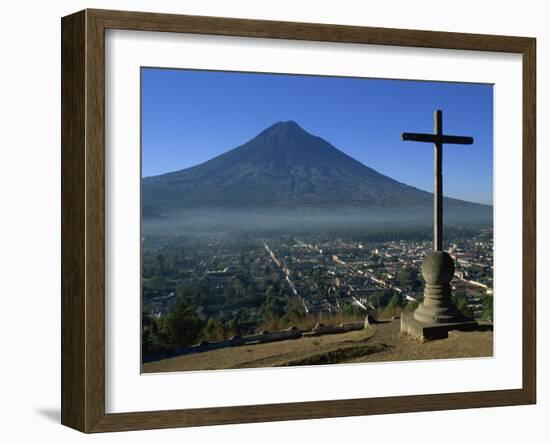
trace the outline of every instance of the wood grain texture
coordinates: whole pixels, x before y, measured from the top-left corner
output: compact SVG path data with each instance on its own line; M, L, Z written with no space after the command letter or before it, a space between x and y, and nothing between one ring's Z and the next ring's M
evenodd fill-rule
M536 403L536 246L536 109L536 39L531 39L524 49L523 54L523 325L523 388L531 403Z
M535 85L535 40L531 38L329 25L99 10L85 10L62 19L62 423L85 432L113 431L347 416L527 404L533 404L536 398L535 309L536 228ZM319 41L520 53L523 57L523 326L523 387L515 390L491 391L262 405L110 414L105 413L105 141L105 61L104 34L106 29L120 29Z
M105 67L104 28L101 21L94 19L93 14L86 10L86 96L87 111L86 116L86 190L86 283L86 386L87 390L86 403L86 432L92 431L105 415L105 83Z
M62 395L61 420L63 424L82 430L85 425L85 340L85 251L85 195L84 191L85 161L84 155L85 147L85 58L83 49L85 38L85 12L79 12L63 19L62 32L62 86L61 95L62 107L61 206L62 258L61 269L62 279L61 316L62 322L61 339L62 359L61 363Z
M485 51L513 52L521 53L530 39L523 37L428 31L324 24L211 17L120 11L98 10L87 10L94 18L101 21L106 29L121 29L166 32L175 32L203 34L298 40L369 44L399 46Z

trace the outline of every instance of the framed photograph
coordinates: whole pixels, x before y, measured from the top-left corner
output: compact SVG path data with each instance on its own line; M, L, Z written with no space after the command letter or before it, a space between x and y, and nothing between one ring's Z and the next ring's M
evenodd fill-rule
M536 253L535 62L536 44L533 38L98 10L87 10L62 18L62 423L84 433L528 404L536 401L535 284Z

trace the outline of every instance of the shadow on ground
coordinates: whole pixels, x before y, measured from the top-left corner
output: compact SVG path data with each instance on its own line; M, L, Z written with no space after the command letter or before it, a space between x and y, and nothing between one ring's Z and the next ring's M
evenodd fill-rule
M51 421L56 423L60 423L60 409L56 408L40 408L35 410L36 413L41 416Z

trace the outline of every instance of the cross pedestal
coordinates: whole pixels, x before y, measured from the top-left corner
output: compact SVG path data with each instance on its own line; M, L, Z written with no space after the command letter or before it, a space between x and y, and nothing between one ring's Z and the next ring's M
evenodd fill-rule
M429 142L434 144L434 251L427 254L422 265L422 272L425 282L424 299L422 304L412 313L402 313L401 318L401 332L422 339L435 339L448 337L448 330L465 330L476 328L477 322L471 318L467 317L458 310L452 300L450 283L454 275L455 266L452 257L442 250L443 213L442 158L443 144L473 144L473 138L469 137L443 135L442 111L438 110L434 114L434 134L403 133L401 138L405 141Z
M422 265L422 274L425 280L424 299L421 305L412 313L402 313L401 318L401 332L423 340L444 338L448 337L448 330L469 330L477 328L477 322L463 314L456 307L452 300L450 282L453 277L455 268L453 259L448 253L441 251L433 251L426 256Z

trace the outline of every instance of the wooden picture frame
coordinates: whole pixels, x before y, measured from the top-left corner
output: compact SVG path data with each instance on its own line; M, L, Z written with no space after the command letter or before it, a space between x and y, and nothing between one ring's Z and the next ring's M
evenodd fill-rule
M61 416L62 424L84 432L98 432L301 419L529 404L536 401L536 152L536 75L535 71L536 41L532 38L302 23L98 10L86 10L62 18L62 407ZM105 29L154 31L297 40L500 52L521 54L523 67L523 322L522 387L517 389L290 403L106 414L105 407L105 160Z

